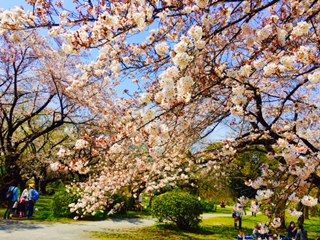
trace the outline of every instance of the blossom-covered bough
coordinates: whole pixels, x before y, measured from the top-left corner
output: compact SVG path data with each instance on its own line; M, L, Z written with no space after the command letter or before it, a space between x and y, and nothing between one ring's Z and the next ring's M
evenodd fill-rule
M199 168L199 161L187 153L200 140L213 134L217 126L223 124L239 126L238 135L226 143L221 151L211 152L212 164L200 163L208 168L216 164L225 164L248 145L263 145L271 158L278 161L277 171L264 165L262 176L248 183L257 188L262 188L258 199L272 199L285 204L294 193L302 204L310 206L318 204L313 191L320 188L319 159L319 85L320 79L319 60L320 2L315 0L261 0L257 1L239 0L143 0L101 1L79 0L65 7L61 1L28 0L32 10L15 9L1 12L0 32L33 28L48 28L50 35L61 43L65 54L89 54L92 61L77 67L82 74L75 75L73 84L68 87L68 91L101 117L100 126L102 134L95 145L100 155L100 160L88 181L80 184L83 198L71 208L83 214L94 213L105 208L110 203L108 197L128 187L132 193L155 192L181 181L188 181L194 170ZM90 97L85 96L95 89L89 83L98 83L103 86L103 95L98 92ZM126 86L125 95L118 90ZM273 216L280 217L279 213L275 211ZM276 219L274 225L279 225Z

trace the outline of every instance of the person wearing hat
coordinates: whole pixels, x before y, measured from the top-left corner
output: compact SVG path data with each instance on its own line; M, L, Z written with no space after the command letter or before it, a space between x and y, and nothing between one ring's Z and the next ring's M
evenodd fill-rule
M34 211L34 206L35 202L33 198L34 185L35 184L31 183L28 185L27 200L27 218L32 218Z

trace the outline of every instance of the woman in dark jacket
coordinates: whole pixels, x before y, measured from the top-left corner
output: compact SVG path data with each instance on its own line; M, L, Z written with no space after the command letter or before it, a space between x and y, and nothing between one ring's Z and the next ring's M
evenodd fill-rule
M295 237L297 233L297 228L294 222L292 221L291 221L289 226L287 230L288 235L286 236L291 239Z

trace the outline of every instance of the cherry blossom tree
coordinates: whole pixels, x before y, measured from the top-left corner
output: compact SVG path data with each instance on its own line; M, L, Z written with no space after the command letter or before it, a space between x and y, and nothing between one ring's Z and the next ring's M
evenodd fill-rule
M1 49L0 56L1 60L0 73L0 92L1 96L0 103L0 123L1 127L0 134L1 157L3 161L2 167L6 170L5 179L15 179L23 185L26 179L22 179L24 175L31 177L37 169L34 165L40 165L45 162L39 160L41 151L53 142L60 143L65 139L62 135L60 140L53 140L52 133L58 129L67 122L72 124L76 121L78 107L67 96L64 90L68 85L67 74L71 72L71 68L74 64L74 61L67 60L67 56L60 56L55 50L51 48L47 41L35 31L31 30L22 32L6 33L1 36ZM25 175L28 168L30 170L29 174Z
M133 193L157 191L168 185L174 186L178 181L187 181L196 169L212 167L219 164L225 165L232 161L235 155L249 145L262 145L268 152L268 156L279 163L276 171L265 165L262 176L247 183L261 190L256 197L260 200L270 199L281 186L281 191L276 199L292 201L292 194L296 194L297 198L302 204L310 206L317 204L317 199L309 195L311 188L320 188L319 159L319 84L320 80L319 59L320 2L313 0L193 0L165 0L109 1L77 0L71 7L63 5L61 1L28 1L31 7L30 11L19 8L2 11L0 27L3 35L12 30L16 31L33 28L47 28L51 36L62 44L62 50L67 54L90 54L94 61L78 66L80 74L75 76L74 81L67 90L81 96L82 87L91 83L104 84L104 94L98 94L88 98L81 98L81 102L101 117L100 127L103 134L103 144L99 146L102 158L90 180L79 185L84 198L73 206L73 210L82 209L81 214L94 213L109 204L108 197L129 186ZM202 139L214 134L216 128L223 123L232 126L237 125L239 130L236 137L226 140L222 150L210 152L212 161L202 162L188 153L192 147ZM125 96L116 89L135 84L130 90L125 90ZM274 227L279 225L279 213L274 211ZM135 42L134 38L144 38Z

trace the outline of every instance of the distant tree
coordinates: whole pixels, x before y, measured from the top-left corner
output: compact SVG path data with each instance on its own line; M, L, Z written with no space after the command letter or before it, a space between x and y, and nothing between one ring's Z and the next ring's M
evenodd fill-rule
M256 194L256 189L253 188L245 183L250 179L254 179L261 175L261 168L263 164L267 163L266 150L258 147L253 146L243 150L243 151L238 154L232 165L233 166L229 176L228 185L232 191L233 196L236 198L243 196L251 198L254 198Z

